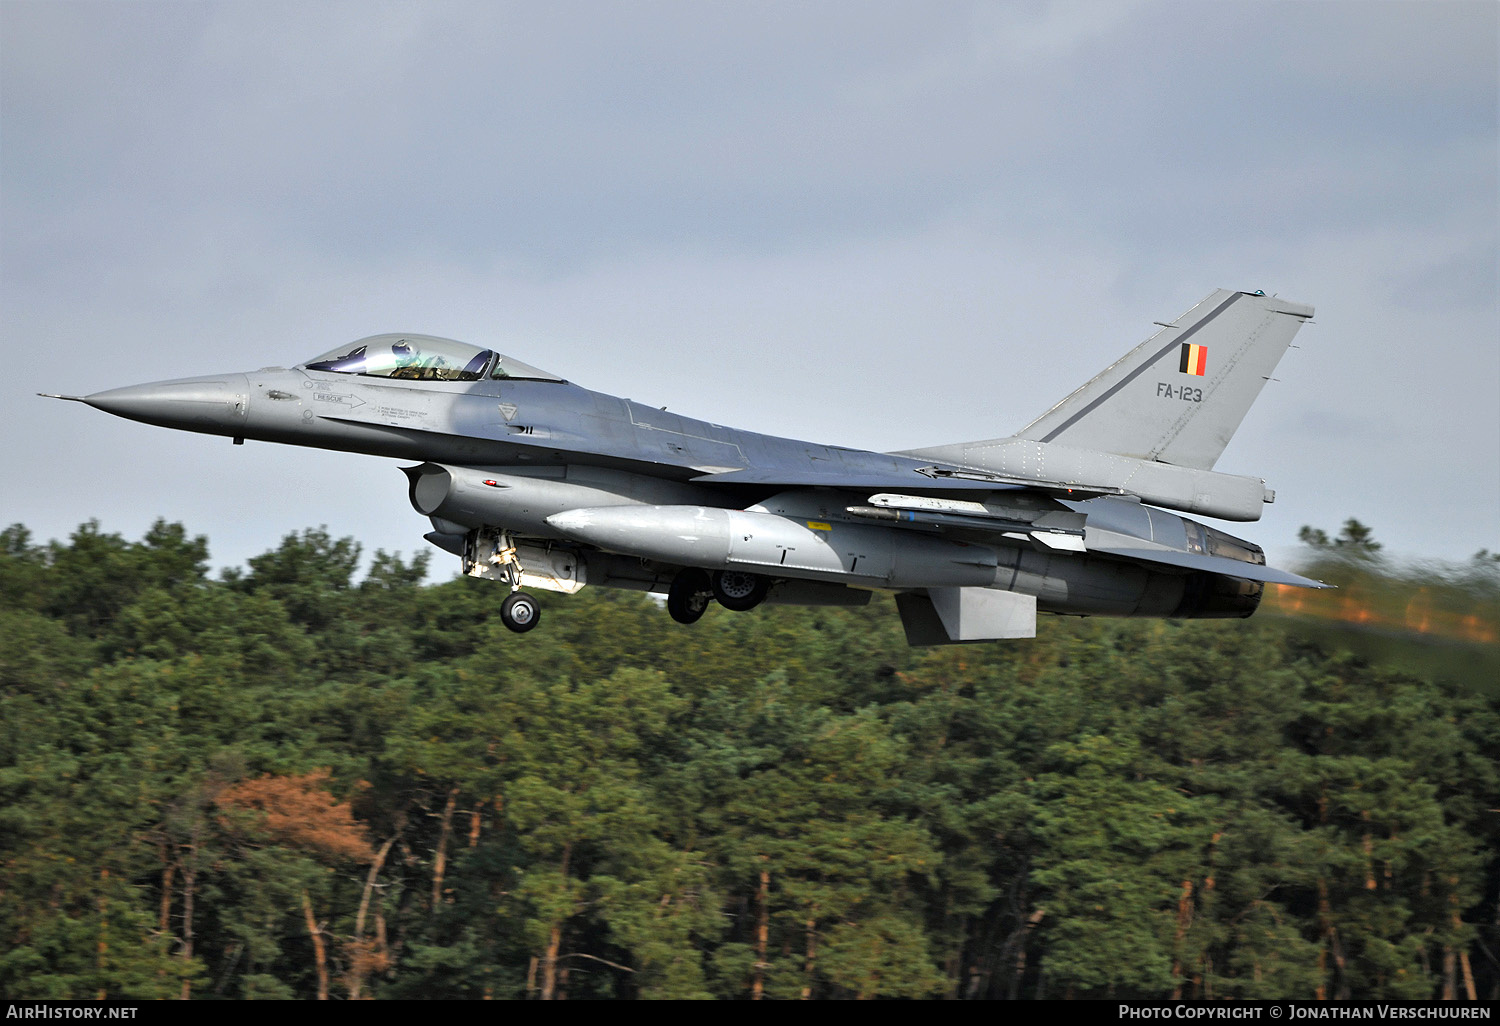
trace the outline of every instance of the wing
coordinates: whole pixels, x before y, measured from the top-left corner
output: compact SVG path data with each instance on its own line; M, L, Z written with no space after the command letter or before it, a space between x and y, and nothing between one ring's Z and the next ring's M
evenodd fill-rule
M914 465L910 468L895 468L888 470L835 470L774 468L741 470L703 475L691 479L694 483L802 488L812 487L856 491L891 491L920 495L946 495L985 492L1035 492L1075 499L1125 494L1120 488L1082 487L1062 482L1038 480L931 466Z

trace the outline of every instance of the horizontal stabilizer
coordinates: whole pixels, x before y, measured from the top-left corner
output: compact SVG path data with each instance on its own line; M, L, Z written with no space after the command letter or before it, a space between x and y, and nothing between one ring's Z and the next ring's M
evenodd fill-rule
M1314 589L1325 589L1333 586L1268 566L1217 556L1159 549L1129 548L1088 544L1089 551L1119 557L1251 580Z

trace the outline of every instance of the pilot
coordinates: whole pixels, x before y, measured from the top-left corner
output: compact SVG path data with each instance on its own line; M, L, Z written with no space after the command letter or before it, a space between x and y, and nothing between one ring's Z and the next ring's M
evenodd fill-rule
M402 339L392 344L392 352L395 356L396 368L391 374L391 378L417 379L421 377L421 367L419 361L419 354L406 340Z

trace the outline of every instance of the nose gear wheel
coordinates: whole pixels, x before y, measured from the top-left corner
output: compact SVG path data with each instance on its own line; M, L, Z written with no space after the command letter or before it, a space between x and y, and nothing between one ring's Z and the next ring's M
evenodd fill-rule
M524 633L534 628L540 620L541 610L535 600L527 592L515 591L501 603L500 616L503 624L513 632Z

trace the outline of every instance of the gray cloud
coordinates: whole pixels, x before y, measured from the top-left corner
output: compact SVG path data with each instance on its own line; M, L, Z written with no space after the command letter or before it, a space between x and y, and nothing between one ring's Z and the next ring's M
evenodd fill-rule
M6 494L8 516L56 533L90 513L188 518L242 553L320 519L386 547L415 548L421 524L379 462L252 446L232 453L27 397L29 391L84 390L183 374L295 361L361 334L401 328L476 338L596 387L747 427L885 449L1010 432L1214 286L1264 288L1318 304L1320 312L1226 456L1226 469L1266 474L1283 497L1253 537L1289 542L1298 524L1364 515L1398 547L1455 557L1497 543L1500 476L1497 346L1497 9L1489 3L792 4L176 3L7 3L0 6L0 331L9 350L29 354L6 387L6 407L28 410L6 470L43 485ZM276 497L260 525L236 524L227 483ZM288 474L316 474L339 499L321 502L285 494ZM1434 495L1449 529L1431 531Z

